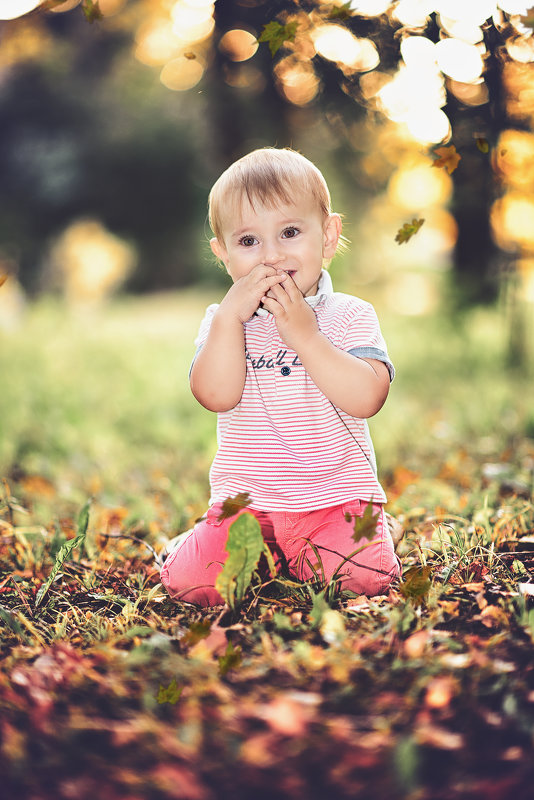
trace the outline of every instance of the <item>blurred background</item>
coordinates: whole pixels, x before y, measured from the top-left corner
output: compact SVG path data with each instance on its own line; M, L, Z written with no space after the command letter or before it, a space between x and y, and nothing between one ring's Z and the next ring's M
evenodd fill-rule
M361 2L263 2L259 0L1 0L0 23L0 471L37 505L60 496L75 504L91 493L149 522L164 510L170 528L186 527L207 501L207 472L215 446L215 420L191 399L186 378L195 335L206 304L219 300L229 282L211 257L205 202L212 183L232 161L257 146L293 146L314 161L324 173L351 246L330 266L336 287L374 302L398 373L386 407L371 424L384 480L394 496L425 491L425 504L449 502L443 476L454 476L454 502L467 503L464 472L484 482L489 466L518 457L523 473L533 474L529 442L534 436L533 368L534 347L534 9L520 0L365 0ZM403 224L425 220L405 244L395 239Z

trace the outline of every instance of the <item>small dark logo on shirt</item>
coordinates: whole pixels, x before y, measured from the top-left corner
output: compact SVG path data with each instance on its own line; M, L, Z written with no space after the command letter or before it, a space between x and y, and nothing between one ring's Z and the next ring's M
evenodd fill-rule
M264 353L257 358L252 358L248 351L246 353L246 359L251 363L253 370L270 369L274 369L278 366L283 367L283 365L291 364L291 366L302 366L296 354L293 358L287 355L288 351L286 350L279 350L275 358L272 357L266 358ZM282 374L290 374L281 370Z

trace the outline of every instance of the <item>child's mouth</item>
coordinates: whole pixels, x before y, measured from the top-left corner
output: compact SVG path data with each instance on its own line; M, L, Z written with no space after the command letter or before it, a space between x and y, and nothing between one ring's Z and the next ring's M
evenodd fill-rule
M296 270L286 270L286 273L291 277L293 277L296 272Z

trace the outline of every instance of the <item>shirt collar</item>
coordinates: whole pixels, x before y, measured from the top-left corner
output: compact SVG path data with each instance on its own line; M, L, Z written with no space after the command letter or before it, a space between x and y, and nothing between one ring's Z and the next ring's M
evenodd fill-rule
M329 296L333 294L333 286L331 278L329 274L326 270L322 269L319 279L317 293L312 296L308 296L303 299L313 308L317 306ZM258 308L255 313L257 315L263 317L268 316L270 312L263 308Z

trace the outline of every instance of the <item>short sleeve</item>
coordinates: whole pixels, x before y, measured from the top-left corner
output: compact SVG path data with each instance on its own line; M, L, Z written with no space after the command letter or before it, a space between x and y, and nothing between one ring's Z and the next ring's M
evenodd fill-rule
M219 306L218 304L211 304L206 310L204 317L201 322L197 336L194 342L198 353L198 350L202 347L206 340L209 332L214 315Z
M376 313L372 305L368 303L362 302L349 308L345 321L345 329L341 347L355 357L376 359L384 362L388 369L392 381L395 375L395 369L388 355L386 344L382 334Z
M189 374L190 376L196 357L207 339L215 311L219 308L219 304L211 304L206 310L204 317L201 322L197 336L194 341L196 348L195 354L192 360L189 370Z

